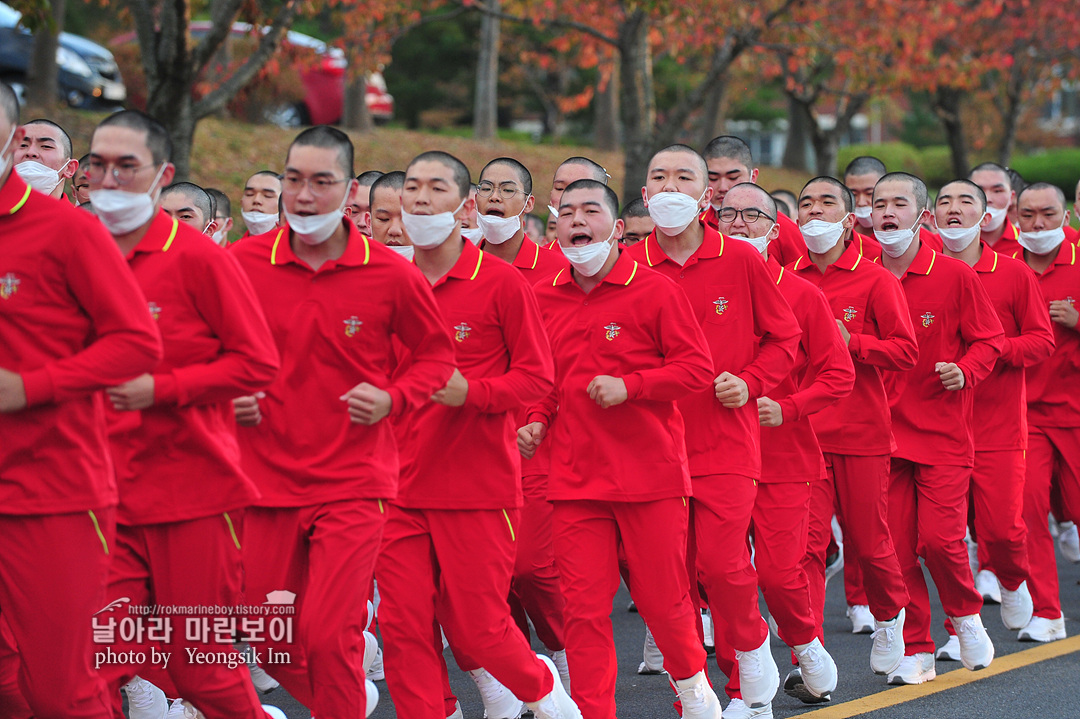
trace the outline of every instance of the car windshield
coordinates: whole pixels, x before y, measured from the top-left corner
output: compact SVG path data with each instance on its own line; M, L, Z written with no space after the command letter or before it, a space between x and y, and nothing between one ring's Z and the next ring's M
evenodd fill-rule
M0 27L15 27L18 23L21 17L21 13L20 13L4 3L0 3Z

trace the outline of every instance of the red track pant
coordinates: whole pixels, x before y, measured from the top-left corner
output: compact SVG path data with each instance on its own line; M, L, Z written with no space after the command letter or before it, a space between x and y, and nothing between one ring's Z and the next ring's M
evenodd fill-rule
M809 583L803 564L807 549L807 537L812 486L821 482L759 483L752 515L756 572L771 614L777 622L782 640L790 646L812 642L817 632L817 623L812 607ZM741 697L735 648L725 638L731 632L725 619L715 630L717 664L729 678L726 690L730 697Z
M564 630L564 616L565 602L559 586L559 574L555 564L552 524L553 506L543 497L527 497L520 513L520 520L517 529L517 551L511 587L510 604L515 621L525 636L529 637L528 618L532 620L538 638L550 652L565 649Z
M351 719L364 716L366 709L365 675L362 666L367 603L386 517L387 503L370 499L355 499L297 508L250 507L245 516L244 558L247 602L259 605L270 592L284 590L295 593L294 637L292 643L268 641L253 645L267 652L261 665L319 719ZM270 661L269 650L286 653L287 661Z
M385 639L384 658L387 681L398 715L412 719L445 719L445 700L439 651L441 644L437 626L441 624L453 649L467 662L482 666L522 701L537 701L553 691L553 677L545 664L533 652L511 618L507 602L514 560L517 510L426 510L408 509L391 505L377 568L380 591L380 628Z
M1048 528L1048 514L1051 509L1052 488L1060 493L1061 515L1057 520L1080 522L1080 428L1037 427L1030 426L1023 514L1027 529L1027 548L1030 571L1029 587L1034 602L1034 616L1055 619L1062 616L1054 542Z
M111 602L130 597L131 606L160 605L166 609L156 615L172 634L166 638L158 632L124 641L122 625L107 647L118 653L136 651L148 653L147 661L136 663L102 663L99 671L108 684L116 718L122 718L119 689L147 664L167 671L178 694L199 708L208 719L263 719L265 715L244 667L202 660L188 661L187 649L212 655L233 653L234 630L228 626L217 638L211 629L216 621L230 621L226 612L171 613L170 607L198 606L231 608L239 605L242 598L241 548L239 542L242 511L191 520L149 525L117 527L116 549L112 555L106 599ZM145 623L151 618L130 614L123 606L116 611L117 622L130 615ZM153 660L153 651L169 652L168 663ZM99 620L113 617L112 612L98 616Z
M583 500L554 502L555 549L566 605L566 652L572 679L572 693L585 719L615 719L615 687L618 668L610 618L613 598L619 586L618 547L621 540L630 570L630 592L665 659L665 668L673 680L688 678L705 669L706 655L699 638L699 616L690 600L685 557L688 526L688 505L684 497L645 502L614 502Z
M979 613L983 603L981 595L975 590L964 539L967 521L967 503L972 469L968 467L924 465L893 457L892 461L889 500L889 523L905 581L911 597L907 609L904 632L907 656L922 652L933 652L935 648L930 633L931 619L929 595L919 558L923 557L938 590L943 609L948 617L965 616ZM873 589L868 579L867 590Z
M892 619L908 603L909 597L890 531L889 514L889 456L857 456L823 453L829 474L825 482L815 483L813 489L806 569L820 637L824 606L824 580L825 554L831 535L831 517L835 507L844 531L845 565L854 562L859 564L865 580L868 604L874 616L881 620ZM834 493L832 497L821 492L830 490Z
M104 607L109 558L107 551L114 550L115 512L112 508L58 515L0 515L0 610L5 638L0 641L0 717L23 717L28 706L38 719L105 719L111 716L111 700L105 682L93 667L95 647L92 642L92 615Z

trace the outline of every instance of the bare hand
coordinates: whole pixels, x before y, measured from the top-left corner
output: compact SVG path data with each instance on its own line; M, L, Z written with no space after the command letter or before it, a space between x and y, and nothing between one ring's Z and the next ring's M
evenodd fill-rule
M841 335L846 345L850 344L851 335L847 329L844 322L839 319L835 319L837 324Z
M1074 304L1066 300L1055 300L1050 303L1049 312L1051 320L1068 328L1076 328L1080 317L1080 312L1075 308Z
M154 404L154 381L151 374L143 374L119 386L105 389L107 394L114 408L119 411L134 411L149 408Z
M963 389L965 385L965 378L962 370L954 363L944 363L940 362L935 364L935 370L939 375L943 385L946 390L955 391Z
M520 454L526 459L532 459L537 449L546 435L546 425L541 422L534 422L518 429L517 441Z
M781 405L767 397L762 397L757 400L759 416L759 425L765 427L778 427L784 422Z
M466 401L468 390L468 382L463 376L457 368L455 368L445 387L434 393L431 397L433 401L444 406L457 407L463 406Z
M246 427L253 427L258 425L262 421L261 409L259 403L259 399L265 398L265 393L260 392L255 395L239 397L233 400L233 404L234 414L238 425Z
M600 374L592 379L587 388L589 396L602 408L606 409L620 404L628 400L628 393L623 379Z
M740 378L728 372L724 372L715 379L714 386L716 397L725 408L735 409L743 406L749 401L749 393L747 383Z
M347 402L349 415L353 423L370 426L375 424L383 419L390 413L392 406L392 398L389 393L363 381L344 395L340 399Z
M17 373L0 368L0 413L13 413L26 408L27 404L24 383L21 376Z

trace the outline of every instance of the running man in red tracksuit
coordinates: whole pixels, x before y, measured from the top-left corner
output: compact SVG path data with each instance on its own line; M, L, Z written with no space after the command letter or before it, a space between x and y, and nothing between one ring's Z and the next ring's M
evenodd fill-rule
M981 228L989 219L983 189L968 180L955 180L941 188L935 201L935 221L945 245L945 255L965 262L975 270L997 312L1005 332L1002 352L991 374L975 389L973 416L975 451L970 493L971 512L980 552L984 553L1000 584L1002 621L1008 629L1022 630L1032 618L1033 606L1028 586L1029 567L1023 509L1025 460L1028 438L1025 368L1039 365L1051 355L1055 346L1051 320L1044 308L1036 277L1022 262L996 252L980 240ZM937 651L938 659L960 660L959 640L950 621L945 622L950 635L949 643Z
M834 510L845 532L845 549L849 563L857 563L865 574L867 595L876 630L870 657L871 670L881 674L894 670L903 658L903 609L910 601L888 526L889 454L895 449L888 402L882 376L885 371L911 369L919 353L902 288L897 279L862 254L862 236L853 232L854 198L838 179L823 176L810 180L800 193L798 215L807 253L788 268L824 291L854 363L857 378L851 394L811 418L828 470L827 481L812 485L811 512L806 563L819 635L821 639L825 596L825 553L831 537L830 523Z
M273 591L295 594L294 642L266 642L271 648L288 654L288 662L264 664L264 668L321 719L353 719L373 707L362 667L367 604L386 515L386 501L396 496L399 459L391 425L428 400L452 373L453 352L429 287L418 272L389 249L361 235L343 211L355 193L352 143L344 133L322 125L300 133L289 148L282 185L287 225L233 244L232 251L252 281L282 356L282 373L263 395L234 401L245 468L264 495L245 517L244 558L247 602L259 605ZM392 342L396 340L411 352L413 364L393 380Z
M65 203L35 192L12 169L14 151L22 139L16 95L0 82L0 438L0 657L0 716L16 719L108 719L113 698L93 664L92 615L104 607L110 553L114 548L117 490L108 451L102 389L153 369L162 356L160 336L146 309L146 300L111 237L93 217Z
M892 684L917 684L936 678L930 623L929 595L918 556L922 555L938 589L943 608L958 631L962 663L971 671L987 667L995 652L981 621L982 596L975 591L964 539L967 522L967 501L974 458L972 415L975 387L991 373L1004 339L1002 325L977 274L962 262L943 256L920 242L914 230L929 217L926 186L920 179L906 173L886 174L875 187L872 214L876 238L883 249L881 264L902 282L919 346L919 360L913 369L886 376L897 447L890 464L889 525L910 597L904 629L905 658L887 677Z
M837 683L836 665L818 638L808 580L803 563L806 550L812 484L826 478L826 466L808 417L849 394L856 378L852 361L822 291L779 265L767 252L777 232L775 200L762 188L748 182L728 189L717 217L725 237L744 240L762 254L776 283L798 320L802 333L794 371L766 396L758 397L757 404L762 432L762 478L753 507L752 530L759 583L782 639L794 650L800 667L784 681L786 692L812 703L828 700ZM728 661L735 661L733 648L718 641L718 652L725 652Z
M522 487L524 498L517 534L517 549L511 595L511 608L517 623L527 638L531 619L538 638L551 653L564 683L568 682L563 625L564 600L560 591L558 572L555 566L551 520L553 508L546 498L550 447L541 445L533 457L522 461ZM518 269L530 286L570 266L560 252L545 252L526 234L521 218L533 209L532 177L527 168L515 159L503 157L491 161L482 169L477 186L477 221L485 236L480 246L485 254L500 258ZM525 425L527 407L522 407L517 427Z
M653 156L642 194L657 228L648 238L628 250L631 257L671 278L686 291L695 316L710 345L714 371L714 386L680 398L679 409L686 418L689 465L694 487L691 516L692 541L704 548L689 565L690 581L704 583L715 620L725 621L727 638L740 657L739 670L721 663L721 668L729 677L728 694L740 694L750 708L770 703L779 685L778 671L769 648L769 631L757 605L758 581L746 541L761 472L760 435L756 399L773 389L792 370L801 329L757 251L745 243L730 241L699 219L700 207L711 198L704 160L691 148L676 144Z
M548 495L554 504L555 551L566 603L566 643L573 693L586 719L614 719L617 665L609 615L619 583L618 547L623 546L630 571L630 590L662 653L687 719L719 719L722 710L705 674L706 655L700 640L698 612L690 600L686 558L690 481L684 439L684 423L675 400L710 387L714 375L706 341L683 292L672 282L635 261L629 251L619 252L615 239L622 231L617 195L605 185L590 179L573 182L560 197L558 242L573 267L535 287L556 363L556 392L530 413L530 422L519 434L519 445L527 455L543 441L552 445Z
M461 220L471 209L469 172L461 161L443 152L426 152L409 163L402 192L402 219L418 267L433 287L441 321L454 336L457 366L446 384L398 430L403 439L400 490L390 506L377 570L381 596L380 625L385 638L384 667L398 713L413 719L442 719L446 717L437 640L440 623L452 647L463 656L464 666L482 667L532 709L537 719L573 719L580 716L550 659L535 655L512 620L507 602L514 560L516 519L522 502L520 456L515 443L517 416L522 406L539 400L551 391L553 371L550 350L532 292L517 270L488 256L461 235Z
M116 549L112 556L107 601L129 600L134 605L232 607L240 602L242 586L239 537L242 512L259 494L242 469L232 418L231 399L266 387L279 369L278 355L252 289L238 264L203 235L160 210L158 194L172 179L171 146L165 127L138 111L125 111L108 117L94 130L87 174L100 218L112 235L148 299L149 313L162 332L165 354L155 370L108 389L108 400L119 415L110 428L110 441L120 494ZM203 652L232 651L232 633L218 644L197 628L219 619L211 615L160 615L169 625L169 635L154 639L173 656L165 667L181 695L195 704L209 719L244 718L261 719L265 716L244 667L188 660L188 649ZM117 715L120 710L119 688L139 672L139 664L105 663L100 670L113 689ZM110 643L117 654L145 648L149 641L120 639Z
M1034 607L1033 618L1018 634L1021 640L1046 642L1065 638L1066 634L1060 599L1054 543L1046 524L1053 490L1059 492L1064 515L1058 520L1080 521L1080 392L1080 325L1077 304L1080 299L1080 249L1065 240L1062 228L1069 222L1063 193L1055 186L1037 182L1022 191L1018 200L1021 250L1015 254L1036 273L1042 296L1042 308L1054 324L1055 349L1049 360L1026 369L1029 432L1024 500L1024 516L1028 532L1028 557L1031 568L1030 586Z

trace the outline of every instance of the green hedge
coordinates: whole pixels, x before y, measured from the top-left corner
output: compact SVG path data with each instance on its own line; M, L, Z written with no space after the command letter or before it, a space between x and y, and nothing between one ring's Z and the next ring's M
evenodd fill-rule
M1027 182L1048 182L1061 188L1069 199L1073 198L1077 183L1080 178L1080 148L1061 148L1033 155L1015 157L1010 166L1022 175Z

